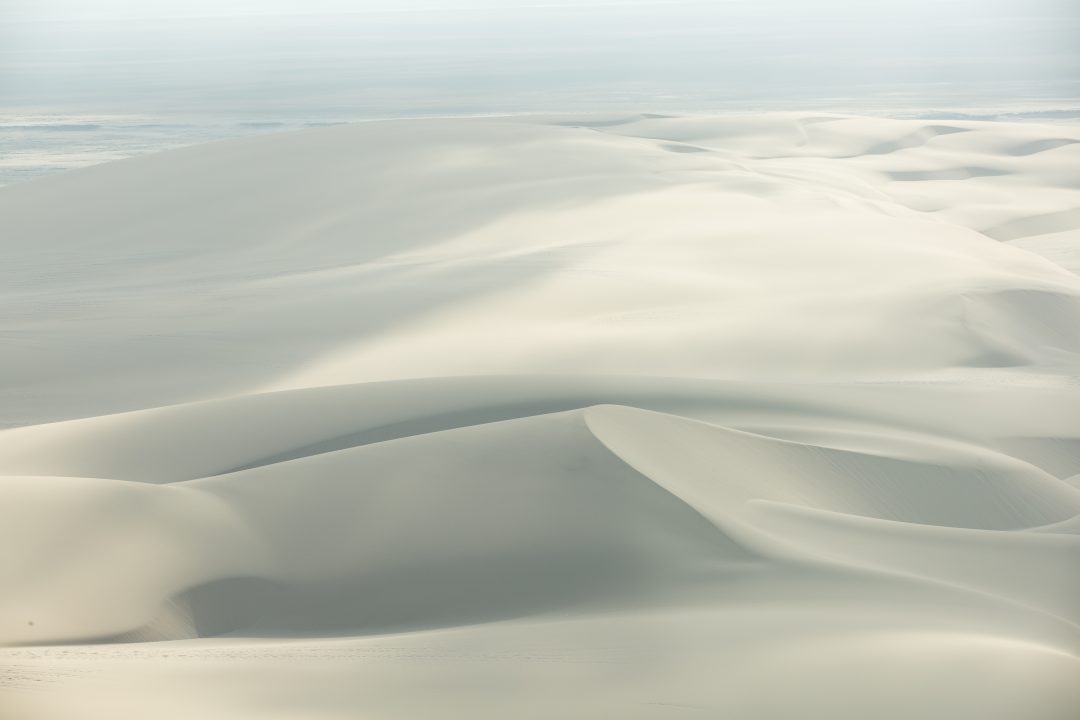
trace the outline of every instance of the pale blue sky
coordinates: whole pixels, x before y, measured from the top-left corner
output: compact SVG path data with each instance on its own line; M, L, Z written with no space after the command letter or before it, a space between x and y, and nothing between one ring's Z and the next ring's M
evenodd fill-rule
M0 87L6 107L69 108L84 112L108 111L276 113L319 108L338 113L393 114L627 107L710 109L728 102L781 106L812 101L882 101L902 105L999 105L1075 99L1080 49L1080 4L1071 0L733 0L485 2L481 0L159 0L0 0L5 9L0 16Z
M901 115L944 113L1042 113L1042 117L1080 115L1080 1L1069 0L509 0L0 0L0 184L48 169L272 128L368 118L558 111L706 112L732 110L815 109Z

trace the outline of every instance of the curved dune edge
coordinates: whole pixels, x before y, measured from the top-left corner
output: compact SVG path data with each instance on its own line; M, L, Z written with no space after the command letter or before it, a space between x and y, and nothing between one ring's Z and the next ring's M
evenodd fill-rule
M1074 588L1060 582L1080 548L1073 537L1045 532L1080 513L1080 491L1035 468L991 453L947 451L938 464L836 450L736 431L675 416L621 406L598 407L468 426L321 453L218 476L160 486L117 480L5 477L0 484L9 508L34 508L33 528L8 520L7 532L22 539L20 568L4 584L29 590L8 598L6 643L61 642L95 639L170 639L236 630L350 632L442 626L535 614L680 593L678 587L743 582L778 562L810 567L840 564L834 574L869 568L874 579L889 573L951 584L1028 606L1031 610L1074 623ZM818 531L758 504L765 502L843 518ZM82 555L51 567L43 559L77 535ZM87 558L109 574L84 588ZM937 546L934 564L919 554L922 545ZM83 614L82 608L104 608L108 612Z
M606 404L627 405L732 426L759 429L765 434L841 449L864 450L900 459L933 457L952 450L1007 455L1065 479L1080 467L1080 431L1073 420L1080 411L1080 394L1065 388L1015 388L999 385L975 385L753 383L657 377L619 377L562 375L431 378L271 392L0 431L0 474L98 477L167 484L331 451L452 428Z
M0 305L7 319L1 360L0 482L0 709L28 720L183 718L611 717L652 720L682 716L1072 720L1079 664L1080 385L1080 229L1076 215L1078 129L1063 125L909 121L788 113L750 116L565 116L368 123L222 143L109 164L0 190Z
M1074 126L957 121L947 123L782 113L766 115L576 118L571 116L371 122L218 143L115 162L5 188L0 194L3 303L12 320L0 397L0 426L23 425L272 390L458 375L563 374L662 376L785 382L1056 378L1073 373L1080 344L1073 319L1080 311L1075 172L1080 136Z

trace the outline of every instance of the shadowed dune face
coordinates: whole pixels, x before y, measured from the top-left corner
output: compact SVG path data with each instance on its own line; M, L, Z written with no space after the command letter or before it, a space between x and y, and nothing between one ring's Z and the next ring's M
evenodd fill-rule
M588 409L473 425L317 454L234 473L161 486L84 478L4 478L5 507L24 512L33 507L33 524L9 516L4 525L11 547L21 537L20 558L53 557L49 566L15 566L5 582L22 590L7 597L7 643L171 639L226 632L368 632L481 622L575 609L642 604L676 593L696 597L706 588L778 583L792 567L791 591L852 570L835 549L818 554L801 533L789 533L759 506L812 510L835 533L858 536L862 524L880 534L923 527L929 542L949 528L948 543L962 543L956 562L980 548L978 529L1014 550L1019 560L1068 564L1079 548L1069 540L1043 558L1026 535L986 532L1051 526L1080 514L1080 491L1031 465L974 447L924 447L933 459L898 458L901 452L860 453L770 438L625 406L596 406ZM88 556L110 570L89 596L81 587ZM920 574L918 547L875 565L880 571L902 561L904 574ZM1052 607L1067 606L1074 588L1040 596ZM951 577L948 565L929 574L934 579ZM990 595L1010 598L1014 592L1006 585Z
M1011 155L1022 156L1031 155L1075 144L1080 141L1069 138L1045 138L1047 139L1034 140L1015 146L1008 151Z
M1023 297L1052 294L1068 317L1080 302L1068 237L1075 208L1075 144L1064 143L1069 127L974 122L937 125L914 121L777 114L769 116L561 118L376 122L214 144L110 164L5 189L0 198L4 223L3 310L8 336L0 422L10 426L256 391L428 376L572 372L755 379L886 379L990 365L1062 365L1060 339ZM1027 328L1022 347L969 330L956 296L998 292L1003 312ZM1017 152L1048 140L1060 144L1041 152Z
M217 144L116 163L0 190L1 270L0 439L0 646L0 707L28 720L170 718L627 717L927 717L1066 720L1078 702L1080 511L1080 286L1075 211L1077 129L1066 126L910 121L798 114L710 117L647 114L369 123Z

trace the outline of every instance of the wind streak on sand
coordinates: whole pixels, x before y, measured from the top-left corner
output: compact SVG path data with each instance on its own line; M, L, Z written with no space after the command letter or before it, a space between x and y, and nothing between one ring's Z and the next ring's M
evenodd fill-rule
M926 122L780 113L761 116L548 117L378 122L224 142L99 166L0 189L2 354L0 365L0 559L0 708L17 718L414 718L925 717L1067 720L1079 706L1080 642L1080 385L1079 129L1067 126Z

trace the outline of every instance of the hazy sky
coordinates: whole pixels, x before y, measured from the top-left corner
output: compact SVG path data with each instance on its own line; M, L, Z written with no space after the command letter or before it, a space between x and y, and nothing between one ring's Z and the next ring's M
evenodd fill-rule
M771 108L834 103L841 109L864 103L898 107L1076 105L1080 57L1080 2L1073 0L673 0L668 2L421 0L0 0L0 93L5 111L126 112L207 114L376 116L596 109L716 109L732 103Z

